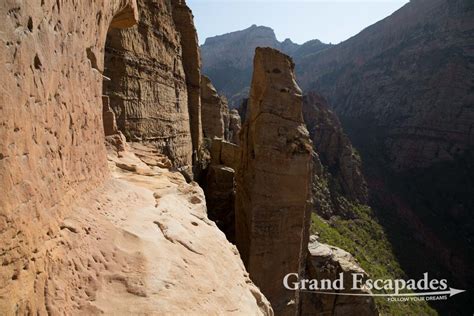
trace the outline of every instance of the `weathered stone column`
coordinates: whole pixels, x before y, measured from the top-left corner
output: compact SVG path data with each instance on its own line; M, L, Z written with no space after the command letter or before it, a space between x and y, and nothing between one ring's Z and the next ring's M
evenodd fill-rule
M225 134L229 127L229 112L226 99L218 95L217 91L208 77L201 75L201 113L203 136L212 139L215 137L224 138Z
M257 48L254 63L254 69L247 115L241 135L241 158L236 177L237 186L236 203L236 241L243 260L253 280L270 301L276 315L294 315L299 310L298 293L284 289L282 281L287 273L302 273L307 251L311 193L312 145L302 117L302 93L295 80L294 73L294 65L291 58L271 48Z

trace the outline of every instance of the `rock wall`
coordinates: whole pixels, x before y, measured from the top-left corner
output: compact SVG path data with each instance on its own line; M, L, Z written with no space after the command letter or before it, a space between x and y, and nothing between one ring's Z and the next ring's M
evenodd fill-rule
M140 16L140 21L136 26L125 30L111 30L107 36L105 60L105 69L104 94L110 98L110 105L116 115L118 128L124 133L129 141L138 141L146 143L151 143L170 158L176 167L191 166L192 162L192 147L191 142L190 119L188 108L188 92L183 64L184 60L180 33L175 26L172 11L171 0L155 0L149 1L139 0L138 4Z
M211 158L204 177L201 182L205 193L208 211L208 215L211 220L215 221L217 225L225 234L228 240L235 243L235 212L234 208L235 202L235 171L239 164L240 154L240 148L236 145L218 138L213 138L211 145L210 154Z
M215 137L221 138L225 138L227 132L229 127L229 113L226 99L219 96L216 90L207 76L201 76L201 112L203 136L212 139Z
M203 75L201 81L201 112L202 120L203 136L212 139L215 137L224 139L235 144L239 144L239 135L241 128L241 117L236 109L229 110L226 98L219 95L208 77Z
M271 48L257 48L254 61L254 68L248 114L241 133L241 156L236 176L237 187L236 200L236 241L243 260L252 279L270 301L276 314L282 315L295 314L299 307L298 293L287 290L281 285L285 275L291 272L302 273L307 250L311 193L311 165L312 145L302 117L302 94L295 81L293 70L295 66L289 57Z
M240 132L242 128L242 121L238 111L239 110L233 109L229 112L229 125L228 134L226 138L227 139L231 142L238 145L240 144Z
M108 174L102 120L102 78L105 41L109 27L128 27L136 23L138 16L135 2L131 0L114 0L105 2L87 1L78 2L45 0L32 2L4 1L0 7L0 13L3 20L0 27L0 76L2 80L2 90L0 104L0 185L3 189L0 204L0 297L8 297L7 301L0 299L0 310L6 314L24 314L37 311L47 313L43 294L38 292L48 281L44 274L40 273L42 262L35 262L33 253L38 252L37 246L48 242L54 237L51 228L56 226L61 214L73 200L100 184Z
M196 30L194 26L192 11L187 6L185 0L171 0L173 16L173 20L176 28L180 34L180 38L183 57L183 65L186 76L186 81L188 93L188 110L190 118L190 126L194 158L193 163L197 161L202 141L201 101L200 95L201 63L199 44Z

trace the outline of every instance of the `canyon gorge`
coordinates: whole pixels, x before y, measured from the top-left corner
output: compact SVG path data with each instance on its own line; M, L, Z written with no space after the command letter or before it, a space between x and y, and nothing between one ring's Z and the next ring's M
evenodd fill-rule
M320 165L323 173L314 172L313 188L315 220L323 239L351 251L361 261L371 256L373 264L362 264L370 272L376 272L380 266L374 262L385 256L392 264L385 262L381 266L397 267L389 273L418 276L425 271L449 278L458 288L472 288L474 281L472 271L468 268L474 261L472 239L474 231L471 213L474 208L474 177L472 160L474 115L473 108L473 64L474 12L472 1L413 0L386 18L366 28L356 35L336 45L323 43L315 39L299 45L287 39L280 43L271 27L254 25L243 30L208 38L201 47L204 73L212 79L218 91L228 98L232 107L245 109L250 86L249 52L262 45L282 50L295 60L296 81L307 95L308 102L303 108L306 123L319 157L314 163L316 171ZM385 248L390 244L393 251L374 259L370 251L359 238L368 241L383 231ZM471 295L466 295L455 303L431 304L441 312L471 310ZM351 225L356 219L366 223L358 228ZM339 160L332 158L330 152L340 152ZM427 259L422 262L415 260L419 255ZM311 104L318 104L318 114L310 114L317 109ZM348 135L340 137L336 131ZM237 73L229 77L225 73ZM349 241L348 236L357 238Z
M358 315L413 314L435 315L447 310L425 302L389 303L366 289L344 289L345 297L283 288L284 275L295 272L300 278L335 280L338 276L359 273L365 278L402 278L421 272L416 253L432 261L428 269L439 277L449 277L461 289L472 285L472 184L473 69L474 7L468 0L417 0L337 46L315 40L299 45L288 39L280 43L271 28L254 25L245 30L207 39L200 48L192 11L184 0L37 1L33 2L6 0L1 4L0 51L2 87L0 103L0 315L203 315ZM471 306L467 295L462 303L446 307L460 313Z

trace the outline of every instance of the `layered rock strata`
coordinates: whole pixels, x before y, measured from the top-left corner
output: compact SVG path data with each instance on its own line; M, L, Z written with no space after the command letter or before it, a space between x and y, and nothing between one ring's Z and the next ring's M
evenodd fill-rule
M104 94L110 98L110 105L116 115L118 128L122 131L129 141L139 141L152 144L171 159L176 167L188 166L192 165L192 152L190 122L190 116L188 110L188 97L187 78L183 67L184 59L184 51L181 44L181 34L174 24L172 8L169 0L155 0L151 1L139 0L140 21L137 26L124 30L111 30L108 35L106 44Z
M236 201L236 241L243 260L252 279L270 301L276 314L283 315L295 314L299 307L298 293L285 289L281 283L285 275L292 272L303 273L307 250L311 193L311 175L312 145L302 117L302 93L295 81L293 70L295 66L289 57L271 48L257 48L254 61L254 68L248 114L241 133L241 155L236 177L237 186Z
M172 0L171 3L173 20L177 31L180 33L180 41L182 49L183 66L186 77L186 81L188 98L188 108L191 134L193 153L194 157L193 162L197 162L198 158L198 153L200 149L202 141L201 101L200 95L201 65L201 60L197 32L194 25L192 12L186 4L185 0Z
M439 162L452 160L474 145L474 136L472 128L474 122L473 95L472 85L474 64L472 60L472 49L474 34L474 7L471 0L420 0L410 2L390 16L367 28L357 35L316 55L309 55L299 61L297 68L298 79L304 89L317 91L327 98L343 122L347 131L357 146L365 147L367 151L395 170L405 170L413 168L427 167Z

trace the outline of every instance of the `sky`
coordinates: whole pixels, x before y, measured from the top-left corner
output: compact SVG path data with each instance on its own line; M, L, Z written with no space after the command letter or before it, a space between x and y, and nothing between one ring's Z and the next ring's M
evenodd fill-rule
M389 15L410 1L408 0L188 0L187 4L192 9L200 43L203 44L206 38L248 28L253 24L268 26L274 29L278 40L282 41L288 37L294 42L300 44L312 39L318 39L325 43L331 43L336 44L355 35L365 28Z

